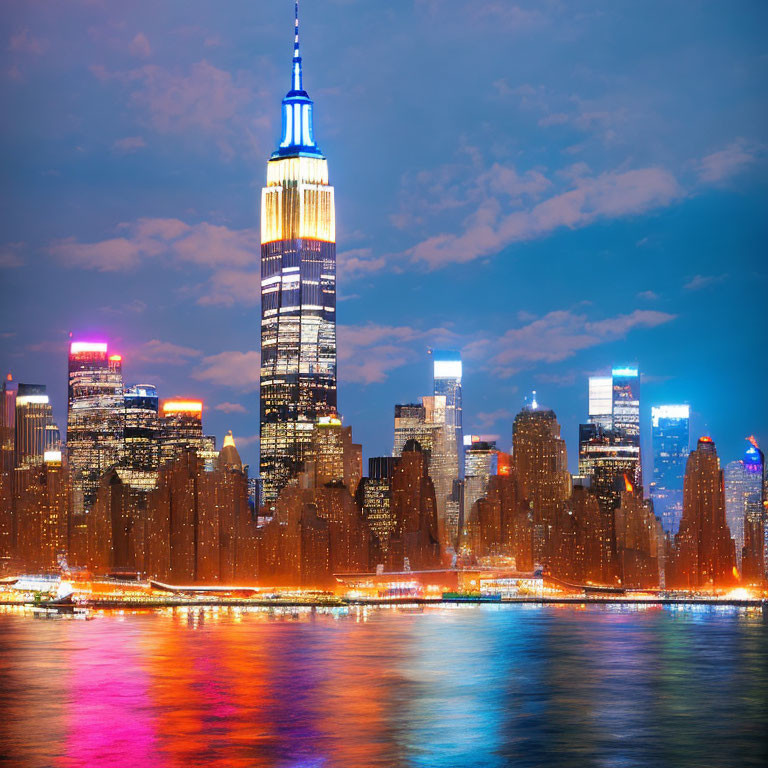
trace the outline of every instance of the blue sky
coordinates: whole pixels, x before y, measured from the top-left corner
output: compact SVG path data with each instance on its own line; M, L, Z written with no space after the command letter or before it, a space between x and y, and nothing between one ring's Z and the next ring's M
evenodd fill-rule
M391 451L393 404L430 393L428 346L460 347L465 361L465 430L511 443L511 421L530 388L558 414L575 469L577 426L586 413L586 377L635 360L642 367L645 428L652 404L686 401L692 405L694 433L711 433L725 462L739 456L748 433L767 443L766 267L766 98L768 6L761 2L503 2L499 0L396 0L386 3L345 0L302 0L302 41L306 86L316 105L316 136L328 160L337 197L340 411L369 456ZM258 450L259 270L258 205L267 159L279 135L279 102L290 84L292 2L130 2L7 0L0 25L2 165L0 251L0 364L20 381L48 384L60 423L65 424L67 335L105 338L123 355L127 382L156 383L163 396L199 396L206 402L206 431L220 437L233 428L245 459L255 464Z

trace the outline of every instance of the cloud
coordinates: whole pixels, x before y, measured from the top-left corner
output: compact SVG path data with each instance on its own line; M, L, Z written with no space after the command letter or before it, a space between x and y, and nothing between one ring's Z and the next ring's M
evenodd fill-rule
M487 255L496 253L512 243L529 240L547 235L562 227L577 228L585 226L595 221L642 213L668 204L682 195L682 191L674 177L666 170L659 168L647 168L620 172L608 172L595 177L577 178L573 188L548 198L527 209L508 211L498 196L488 195L465 220L461 234L444 233L430 237L410 249L406 254L413 262L423 262L432 270L448 264L468 262Z
M446 328L419 329L408 326L390 326L370 323L362 326L338 325L338 355L339 375L342 380L364 384L379 383L385 381L391 371L407 364L425 353L428 346L457 346L458 335Z
M493 411L482 411L475 413L472 419L473 428L480 430L487 430L495 426L499 422L513 419L513 414L507 409L501 408Z
M190 225L178 219L144 218L118 225L117 232L120 236L91 243L83 243L72 237L55 241L49 248L49 252L66 266L93 269L105 272L134 270L144 259L154 259L164 254L173 261L213 267L226 266L242 266L259 263L260 237L257 229L232 230L225 226L210 224L206 222Z
M150 126L161 134L201 134L204 139L213 138L224 157L231 158L234 154L232 142L239 139L254 140L254 128L265 133L271 124L266 118L252 118L260 112L252 107L256 98L267 98L268 94L263 87L253 88L250 82L250 73L244 72L236 75L215 66L204 59L191 65L187 72L172 71L156 64L147 64L131 70L111 71L102 65L91 65L91 73L103 84L115 83L130 89L129 102L147 112ZM131 48L136 51L149 51L149 42L144 46L134 38Z
M25 244L22 242L16 242L14 243L9 243L0 246L0 268L16 268L21 266L25 263L23 258L20 253Z
M208 382L216 386L232 388L246 393L257 390L259 386L260 364L260 353L256 351L241 352L237 351L225 351L202 359L202 367L192 375L195 379Z
M215 406L214 409L228 414L235 413L247 413L246 408L242 404L238 403L227 402L223 402Z
M260 439L260 435L256 434L248 436L242 436L233 434L233 439L234 437L236 447L239 449L259 443Z
M251 272L240 270L222 269L213 274L204 295L199 298L197 303L201 305L214 305L231 306L237 303L249 305L259 304L261 293L261 279L260 272Z
M723 274L715 276L711 275L708 276L697 274L683 285L683 290L690 292L694 292L723 282L728 278L728 274Z
M139 32L133 39L129 47L130 52L134 55L141 58L149 58L152 52L150 44L144 33Z
M17 53L25 53L38 55L42 55L47 49L48 45L47 41L42 39L33 37L30 33L28 29L22 29L11 37L8 48L9 51Z
M648 290L637 293L637 298L647 301L654 301L659 299L659 295L655 292L651 290Z
M381 270L387 265L387 256L374 257L371 248L359 248L345 251L337 254L337 274L343 279L352 279Z
M131 362L155 364L182 365L199 356L201 352L196 349L154 339L143 344L130 354Z
M755 152L747 147L747 143L742 139L738 139L723 149L703 157L697 164L697 168L699 180L706 183L716 183L724 180L738 173L751 164L755 162L757 158Z
M465 349L468 357L482 357L494 375L505 378L513 375L523 368L540 363L555 363L571 357L581 350L623 338L631 331L638 328L652 328L673 320L676 316L666 313L649 310L636 310L629 314L619 315L598 321L590 321L585 314L578 314L568 310L557 310L516 329L510 329L496 339L487 338L471 342Z
M115 141L112 146L113 150L123 153L131 153L143 148L146 147L146 142L141 136L133 136L131 137L125 137Z

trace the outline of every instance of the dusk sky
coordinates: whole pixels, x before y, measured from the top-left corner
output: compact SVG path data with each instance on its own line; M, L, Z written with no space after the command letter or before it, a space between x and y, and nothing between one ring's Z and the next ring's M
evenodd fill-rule
M431 393L428 346L460 348L464 359L464 432L497 436L500 449L510 447L512 420L530 389L559 416L574 471L577 457L577 424L587 416L587 376L635 361L642 371L643 427L649 433L651 404L690 402L693 438L705 432L715 438L722 463L740 457L747 434L768 445L766 318L768 215L767 139L768 3L756 2L504 2L500 0L302 0L301 27L305 85L316 106L316 135L336 190L339 296L339 409L368 456L391 453L393 405ZM126 383L156 383L162 397L198 396L205 401L204 430L220 439L232 428L245 461L258 464L259 196L279 133L280 101L290 85L293 4L288 0L250 2L5 0L0 21L2 170L0 248L0 365L21 382L47 384L61 429L66 425L67 338L109 340L111 351L123 354Z

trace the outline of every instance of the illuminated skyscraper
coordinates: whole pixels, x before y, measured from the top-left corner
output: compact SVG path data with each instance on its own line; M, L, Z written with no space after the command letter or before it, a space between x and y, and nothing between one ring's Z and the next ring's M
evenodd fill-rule
M655 514L661 519L665 532L674 534L677 530L682 513L682 501L683 479L689 447L689 423L690 409L688 405L666 405L652 407L653 482L650 489L650 495L653 500Z
M484 441L473 435L467 435L464 448L465 470L465 495L466 513L467 517L474 503L479 499L485 496L490 476L497 474L499 452L494 441Z
M613 377L599 376L589 377L588 393L589 397L589 423L598 425L604 429L611 429L613 425Z
M155 487L160 460L160 427L158 415L158 397L156 388L151 385L136 385L126 389L124 397L125 418L124 429L124 447L120 473L121 479L133 488L149 490Z
M625 436L630 444L640 444L640 406L639 391L640 379L637 367L624 367L612 369L613 388L612 429Z
M43 465L46 451L59 449L60 445L58 429L53 421L52 408L44 385L34 385L19 383L15 400L15 452L14 465L18 468Z
M684 500L683 515L675 541L675 550L667 585L678 588L720 587L732 584L736 579L735 548L726 519L723 474L721 470L714 442L710 437L700 437L695 451L691 452L687 461L684 479Z
M15 403L17 387L9 373L3 383L3 387L0 391L0 473L11 474L14 467L15 423Z
M749 438L742 459L728 463L724 471L726 514L728 525L736 545L736 558L741 565L743 552L746 548L748 537L753 561L756 559L762 561L762 547L758 546L757 537L763 530L764 525L763 492L764 468L764 457L753 438Z
M73 481L73 514L79 515L89 511L95 499L101 476L120 461L123 443L124 403L123 393L122 360L120 355L108 355L107 343L75 341L70 344L69 363L67 454Z
M215 452L215 440L211 437L204 436L202 420L203 404L201 400L167 400L162 403L160 422L160 463L176 460L185 448L194 448L198 454L211 460L213 456L205 456Z
M560 437L560 426L553 411L541 409L534 398L516 416L513 425L513 455L518 474L520 494L532 511L534 528L534 556L537 562L542 562L550 532L571 493L571 477L567 468L567 453L565 441Z
M626 446L625 455L632 453L637 457L630 476L634 487L642 488L642 475L640 445L640 431L639 374L638 367L614 367L611 377L601 376L589 378L589 416L588 423L579 425L579 475L594 479L594 463L592 454L596 444L603 440L603 435L610 435L610 443L617 446L622 445Z
M260 464L264 501L271 504L290 478L300 472L317 417L334 414L337 403L336 357L336 266L334 189L329 185L327 161L315 142L313 127L313 104L303 86L298 23L298 2L296 9L292 86L282 103L282 139L267 165L267 185L262 191L261 220L261 296Z

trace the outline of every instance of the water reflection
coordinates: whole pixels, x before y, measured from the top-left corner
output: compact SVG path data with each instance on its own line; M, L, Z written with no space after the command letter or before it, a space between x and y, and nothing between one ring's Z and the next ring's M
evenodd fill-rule
M416 610L380 609L261 611L212 608L103 614L93 622L39 622L17 610L0 613L0 751L13 766L257 766L347 768L371 766L677 766L765 765L763 738L768 729L768 635L762 614L735 609L706 611L485 605Z

